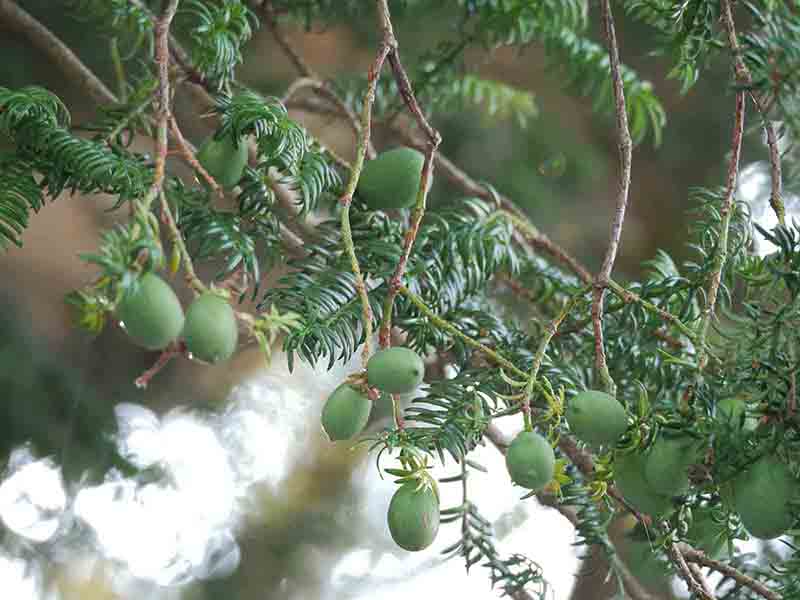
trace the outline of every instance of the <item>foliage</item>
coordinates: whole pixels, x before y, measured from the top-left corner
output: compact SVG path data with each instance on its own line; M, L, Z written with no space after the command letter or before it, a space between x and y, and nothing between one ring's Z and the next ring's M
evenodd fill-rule
M752 224L748 207L735 199L735 189L704 187L689 190L694 212L687 243L692 258L679 262L661 251L648 263L643 281L611 282L605 296L602 346L592 315L592 287L569 270L564 255L493 192L430 206L413 229L416 211L369 211L357 193L349 206L343 182L355 174L293 117L279 98L262 95L236 79L245 47L263 15L239 0L183 0L175 19L171 49L180 56L178 71L212 95L214 136L247 144L252 158L236 188L216 195L206 179L180 172L170 155L163 184L156 176L157 159L136 150L135 137L153 137L159 88L153 63L153 16L147 2L73 0L67 4L77 16L103 30L146 70L120 84L126 98L98 109L97 117L77 131L63 102L44 88L0 89L0 137L12 148L0 156L0 248L20 243L31 214L65 191L112 195L116 207L130 208L129 218L102 233L98 250L82 257L96 269L96 280L68 297L81 327L98 334L124 295L145 272L182 269L194 292L207 290L193 265L212 262L219 287L232 288L259 301L254 313L239 302L236 317L266 353L280 338L291 370L298 359L326 368L350 361L367 341L367 331L391 322L406 347L432 360L427 383L406 405L392 397L395 425L367 439L377 458L395 455L403 469L386 469L403 483L430 485L429 461L460 465L462 473L441 482L463 484L463 504L443 511L443 522L461 522L461 536L445 553L488 568L491 581L509 596L524 591L543 598L549 589L539 566L520 555L500 556L490 525L468 497L468 472L481 468L469 458L495 419L513 416L528 430L537 429L558 451L557 474L549 489L560 506L574 514L579 546L600 546L617 581L626 575L606 529L620 505L612 490L616 457L648 452L660 434L692 436L704 450L685 495L664 501L676 511L653 524L659 549L685 537L695 508L724 513L727 545L748 535L724 497L732 481L763 455L775 455L800 475L800 431L797 425L798 326L800 317L800 223L782 223L770 230ZM444 7L430 0L408 0L391 5L396 15L442 11L453 18L451 36L407 61L411 86L434 125L440 114L480 108L487 123L511 118L521 126L538 116L533 93L467 70L464 55L469 48L540 47L554 78L601 114L613 115L616 108L607 47L596 41L594 14L585 0L462 0ZM756 121L782 121L781 133L793 139L800 130L796 107L799 21L794 6L775 0L756 0L743 4L751 19L740 30L741 57L752 78L748 92L768 108ZM671 74L686 93L730 45L717 1L631 0L623 3L629 17L653 28L652 52L671 57ZM571 433L562 416L565 404L584 389L612 389L627 412L627 431L608 449L571 448ZM661 143L667 114L652 85L629 66L619 66L633 141ZM356 1L269 2L270 23L303 22L311 29L353 19L366 5ZM798 596L797 550L765 571L752 556L734 553L728 562L790 598ZM385 71L379 82L372 121L391 131L408 91ZM367 76L347 72L325 86L356 114L361 110ZM749 429L719 418L718 404L732 396L741 397L759 426ZM779 250L766 258L751 252L754 234L773 242ZM275 285L261 289L265 271L282 261L283 273ZM789 174L796 168L796 150L790 142L784 156ZM367 387L363 369L348 376L349 385ZM608 377L595 368L601 350ZM179 154L192 166L190 147Z

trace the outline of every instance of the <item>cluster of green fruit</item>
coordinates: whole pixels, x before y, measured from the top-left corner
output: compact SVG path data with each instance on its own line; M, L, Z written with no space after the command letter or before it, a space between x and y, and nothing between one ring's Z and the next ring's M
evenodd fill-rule
M424 363L417 353L405 347L392 347L376 352L367 363L366 380L359 383L346 382L337 387L327 400L323 408L321 419L323 429L331 441L350 440L362 432L368 421L373 406L365 388L372 387L385 394L404 394L414 391L422 382L424 375ZM390 503L387 518L391 535L397 544L405 550L416 551L426 548L433 542L438 532L440 517L439 497L434 483L423 480L405 482L395 493Z
M635 510L654 516L665 516L675 508L673 499L690 491L689 468L693 465L702 463L705 442L684 435L672 434L664 430L646 453L617 453L614 462L614 480L618 490ZM734 480L723 487L723 501L738 514L745 528L756 538L770 539L780 536L791 527L795 519L790 503L800 492L800 484L787 465L776 456L764 456L742 471ZM567 407L566 416L570 428L577 438L592 446L613 445L627 429L627 416L621 405L610 395L590 390L577 395ZM728 398L718 404L717 411L718 417L734 426L752 430L758 425L754 418L745 416L745 402L738 398ZM710 538L719 538L714 532L709 531ZM706 529L714 530L705 518Z
M140 346L152 350L162 349L179 337L183 338L187 348L193 357L208 363L215 363L226 360L232 356L238 344L238 329L235 314L228 301L216 293L208 292L196 297L184 315L180 302L171 287L161 277L149 272L140 277L132 289L124 295L117 308L117 315L131 339Z

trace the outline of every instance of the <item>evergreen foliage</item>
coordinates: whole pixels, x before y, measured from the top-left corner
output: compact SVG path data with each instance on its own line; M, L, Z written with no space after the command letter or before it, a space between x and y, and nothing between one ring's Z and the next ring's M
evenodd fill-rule
M490 526L468 495L468 471L480 467L469 459L495 418L515 417L556 445L572 435L562 416L565 404L581 391L606 385L597 369L591 288L546 247L495 194L464 198L424 212L417 231L409 226L420 211L372 211L355 194L352 205L334 201L347 195L352 166L332 154L290 114L282 100L253 91L235 78L246 45L264 16L239 0L183 0L172 29L191 67L214 100L215 135L252 145L250 163L237 187L218 197L204 179L181 176L170 158L162 186L157 178L157 157L134 150L133 138L153 136L159 119L152 8L144 2L75 0L66 3L73 15L123 41L128 58L147 66L147 73L125 82L126 98L99 109L96 119L78 131L62 101L44 88L0 89L0 138L12 148L0 156L0 248L21 243L31 214L64 192L110 195L132 212L129 220L102 234L99 249L83 258L98 268L96 281L69 296L80 326L96 334L143 273L182 266L195 292L206 286L189 267L195 262L213 262L217 283L243 275L258 310L238 313L248 332L265 346L281 332L290 370L298 359L330 369L337 361L347 364L389 316L407 348L444 364L453 376L431 377L403 409L397 401L394 426L367 440L378 457L396 456L403 469L386 469L403 481L426 480L430 459L461 466L461 473L441 483L464 483L463 504L442 512L442 522L461 522L461 537L444 552L487 567L491 581L507 596L524 590L543 599L549 588L539 566L522 556L501 557ZM631 424L616 443L593 457L592 469L582 468L573 455L560 455L552 491L561 505L574 508L579 547L600 545L618 582L626 574L606 531L615 511L624 511L612 493L615 457L647 452L664 428L702 441L706 455L692 473L692 486L674 502L677 512L654 525L659 553L684 536L692 508L712 508L727 515L726 545L747 535L723 496L732 479L763 456L776 455L798 477L800 458L796 379L800 314L800 223L782 223L770 231L753 227L747 206L736 202L724 209L731 190L703 187L689 192L696 209L687 241L693 258L678 264L663 251L651 261L643 282L609 283L603 326L606 367ZM533 92L483 78L465 68L466 49L541 46L555 79L603 115L618 111L606 45L595 40L594 8L583 0L461 0L445 8L455 18L452 38L422 52L407 65L413 89L428 117L480 106L488 120L513 117L521 126L538 115ZM791 141L800 133L797 106L800 17L794 4L773 0L752 0L740 9L740 54L751 78L747 91L767 107L756 123L778 121ZM715 59L733 60L717 0L630 0L622 3L629 17L654 28L653 52L671 57L672 75L687 92ZM619 70L633 142L661 142L667 114L651 83L623 64ZM352 0L277 1L268 3L279 27L291 20L312 28L342 21L374 4ZM800 598L799 553L793 544L789 557L766 570L750 555L734 554L728 563L788 598ZM391 125L408 91L386 72L377 84L373 121ZM351 73L325 86L355 113L361 113L367 77ZM759 427L749 430L717 418L719 401L740 394ZM263 271L282 260L286 270L275 286L262 290ZM751 252L756 233L775 243L779 251L764 258ZM446 10L431 0L405 0L392 10ZM790 143L783 156L790 186L797 153ZM363 373L356 372L349 383L366 386ZM302 244L292 244L288 229L300 234Z

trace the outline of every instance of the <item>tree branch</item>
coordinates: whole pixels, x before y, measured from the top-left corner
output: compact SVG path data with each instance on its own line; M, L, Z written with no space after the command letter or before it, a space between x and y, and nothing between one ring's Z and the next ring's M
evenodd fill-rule
M749 94L761 116L768 143L771 180L771 192L770 203L781 225L785 225L785 209L782 196L782 183L781 160L777 137L774 127L768 118L768 107L765 100L754 93ZM735 71L737 83L744 87L752 87L752 77L743 59L738 39L730 0L721 0L721 16L727 34L729 46L733 54Z
M393 275L389 281L387 293L383 307L383 318L379 334L379 341L382 348L388 347L391 343L392 316L395 299L402 284L402 279L426 209L427 196L432 182L434 159L441 140L440 134L428 122L414 94L411 84L400 59L397 41L394 34L387 0L377 0L379 17L384 33L384 41L391 47L388 58L396 82L407 107L426 136L428 141L420 181L420 185L409 228L404 238L403 250Z
M603 304L605 293L617 254L628 204L631 175L632 149L633 145L628 124L626 103L613 15L609 0L601 0L601 17L608 50L610 70L614 93L620 167L616 208L611 227L610 239L601 268L595 279L593 293L592 317L595 336L595 357L596 369L607 391L613 395L615 391L615 385L609 373L605 357L602 322L603 318Z
M739 586L746 587L767 600L781 600L780 594L772 591L760 582L725 563L711 558L706 555L702 552L682 545L680 549L686 561L700 565L711 569L735 581Z
M77 84L81 89L85 89L96 102L103 104L116 103L117 99L104 83L91 71L84 64L69 48L48 29L37 20L11 0L0 0L0 19L7 23L14 30L26 36L33 45L48 56L67 75L69 80Z

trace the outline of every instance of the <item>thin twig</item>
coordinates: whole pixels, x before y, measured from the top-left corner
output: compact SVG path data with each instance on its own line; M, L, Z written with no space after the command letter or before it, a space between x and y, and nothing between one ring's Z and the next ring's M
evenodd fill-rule
M523 212L516 206L512 200L502 195L497 195L485 186L478 183L459 167L440 152L436 153L435 164L438 171L465 194L479 197L491 202L499 201L501 208L512 216L526 242L535 248L545 252L567 267L572 272L584 283L592 283L592 275L580 262L538 230L527 218ZM398 126L393 126L392 131L403 139L406 144L414 145L418 143L414 135L405 128ZM525 224L524 228L519 226Z
M207 286L200 280L195 271L192 260L180 231L173 215L165 194L162 189L160 193L162 221L166 224L169 231L170 240L177 248L181 257L185 272L186 281L193 292L197 295L207 291Z
M714 597L714 593L711 588L702 571L698 565L694 563L688 563L687 561L687 565L694 578L702 587L705 593L710 597ZM684 558L685 561L685 555Z
M398 289L399 293L405 295L418 309L425 316L437 327L446 331L460 339L468 345L482 352L495 363L521 379L527 380L529 374L520 369L510 361L490 348L462 332L455 326L439 316L429 308L420 297L401 284Z
M178 356L185 354L187 350L184 342L173 341L164 349L155 363L140 376L135 379L134 383L137 388L146 389L152 379L163 370L172 359Z
M216 181L200 163L196 156L195 151L182 134L176 119L174 115L170 115L169 123L172 135L184 160L198 172L220 198L224 198L224 192L222 188Z
M704 553L695 549L694 550L682 544L681 551L686 561L707 567L733 580L740 586L748 588L754 592L767 600L781 600L780 594L772 591L760 582L725 563L711 558Z
M399 90L409 110L427 137L427 144L416 202L409 228L404 237L403 250L394 273L390 279L383 307L383 317L379 334L379 343L382 348L388 347L391 343L392 314L395 300L402 282L406 267L425 212L428 193L432 182L434 159L441 140L441 135L429 124L415 96L409 79L400 59L398 45L393 30L387 0L377 0L379 17L384 33L384 41L390 48L388 59Z
M33 45L48 56L68 76L68 80L75 83L80 89L86 91L97 102L101 104L111 104L117 102L117 98L99 78L59 39L52 32L14 2L10 0L0 0L0 20L10 25L12 29L26 36Z
M771 189L770 204L780 224L785 225L785 209L782 196L782 183L781 160L777 137L774 127L768 117L769 108L764 98L750 91L749 94L760 114L766 135L769 152L771 183ZM747 66L744 61L738 39L730 0L721 0L721 16L727 35L729 45L733 54L735 71L737 82L741 87L752 87L752 77Z
M676 566L679 575L686 583L692 595L705 600L714 600L713 594L709 595L706 590L704 585L696 580L694 575L689 568L681 551L674 542L667 545L667 550L672 562Z
M732 142L731 155L727 173L727 179L725 197L720 212L722 219L717 247L713 259L713 269L709 279L709 285L707 295L707 303L704 310L699 330L698 357L698 367L702 370L707 363L708 359L706 348L706 340L710 324L714 316L714 311L722 276L722 272L727 258L727 252L729 229L733 214L733 204L737 181L744 128L745 102L745 91L736 92L734 125L732 133Z
M646 591L626 566L619 561L615 561L615 565L622 579L627 592L635 600L653 600L653 596ZM543 492L536 493L537 499L541 504L555 509L575 527L579 526L579 519L575 510L560 503L554 495ZM484 431L484 435L495 447L501 454L505 455L510 442L498 427L490 423Z
M368 73L368 84L363 104L361 120L361 128L355 160L346 189L339 202L342 207L341 224L343 241L355 279L355 284L362 306L362 323L365 333L365 339L362 358L365 365L370 356L373 331L372 318L372 310L366 286L360 267L353 242L349 214L352 201L364 165L367 145L371 135L371 115L376 93L378 78L391 48L386 41L382 41L374 61Z
M331 102L346 118L358 140L361 134L361 127L358 116L353 112L347 104L327 83L323 82L318 75L299 52L295 48L278 24L274 9L271 2L267 1L262 5L265 19L275 40L284 52L299 74L309 81L309 87L319 96ZM376 153L371 140L367 140L367 158L373 159Z
M608 49L610 70L614 94L620 166L615 214L612 222L610 238L601 268L595 279L593 293L592 317L595 336L595 359L597 371L607 391L613 394L615 390L615 385L609 373L605 355L602 324L603 318L603 301L619 247L629 196L633 142L629 130L623 80L620 68L620 60L613 15L609 0L601 0L601 16L603 23L603 29Z

